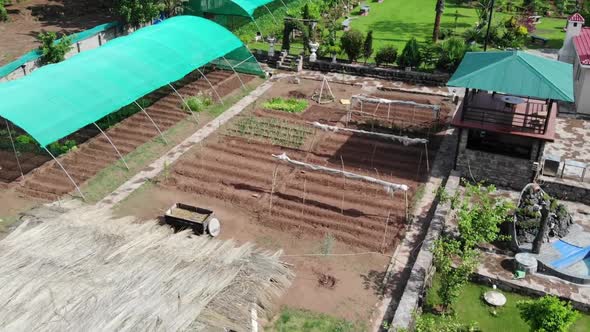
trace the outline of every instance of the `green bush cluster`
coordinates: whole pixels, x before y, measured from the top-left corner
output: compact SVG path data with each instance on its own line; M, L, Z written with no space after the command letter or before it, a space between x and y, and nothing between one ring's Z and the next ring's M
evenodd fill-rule
M387 45L378 50L376 54L375 55L375 61L377 65L388 64L394 64L397 58L397 50L395 46L391 45Z
M279 97L275 97L270 99L263 104L264 109L284 111L291 113L299 113L305 110L308 106L308 101L303 99L291 98L287 98L287 99Z
M190 97L186 99L186 106L183 102L182 106L184 110L199 113L203 111L208 107L213 104L213 100L211 96L200 93L198 95ZM188 105L188 110L187 108Z
M6 9L5 7L6 3L7 5L6 0L0 0L0 22L3 21L7 21L8 19L8 14Z
M38 39L41 43L40 50L42 53L41 57L41 61L45 64L51 64L60 62L64 60L67 53L71 50L72 46L72 36L62 36L62 38L58 40L56 32L47 32L38 34Z

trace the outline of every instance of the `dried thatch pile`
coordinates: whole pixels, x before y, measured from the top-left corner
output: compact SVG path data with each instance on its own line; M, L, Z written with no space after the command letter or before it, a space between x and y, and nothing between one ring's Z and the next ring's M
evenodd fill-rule
M270 308L272 299L288 287L292 276L290 271L279 262L278 255L256 250L250 245L235 247L234 243L193 236L186 232L174 234L168 227L159 225L155 222L137 223L131 218L113 219L110 213L93 208L81 208L38 222L27 222L0 242L0 330L21 331L173 331L181 330L202 331L215 331L224 327L242 331L251 330L250 311L254 302L260 311Z

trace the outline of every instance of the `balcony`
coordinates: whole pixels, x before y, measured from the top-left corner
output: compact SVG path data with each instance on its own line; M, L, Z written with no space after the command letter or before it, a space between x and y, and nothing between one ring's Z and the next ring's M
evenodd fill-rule
M483 91L468 91L452 123L455 127L478 129L507 134L537 138L552 141L555 133L555 120L556 108L555 103L526 97L516 97Z

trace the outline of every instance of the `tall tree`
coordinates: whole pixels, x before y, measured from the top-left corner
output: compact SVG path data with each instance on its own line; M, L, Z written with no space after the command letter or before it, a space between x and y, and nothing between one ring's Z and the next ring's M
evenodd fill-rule
M368 32L364 41L363 48L363 56L365 59L365 65L371 56L373 53L373 43L372 30L368 31Z
M435 9L436 13L434 26L433 35L433 42L437 42L439 37L441 20L445 7L445 0L437 0L436 6Z

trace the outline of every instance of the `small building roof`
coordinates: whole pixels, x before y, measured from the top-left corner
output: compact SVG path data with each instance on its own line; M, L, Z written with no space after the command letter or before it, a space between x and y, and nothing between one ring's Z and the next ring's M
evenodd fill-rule
M575 13L569 17L568 20L568 21L575 22L580 22L584 23L585 21L584 17L579 13Z
M574 102L573 87L573 72L572 65L520 51L505 51L501 52L468 52L447 84L449 86L484 90L543 99L550 99Z
M581 63L584 65L590 65L590 28L585 27L581 30L579 35L574 37L574 42L575 48Z

